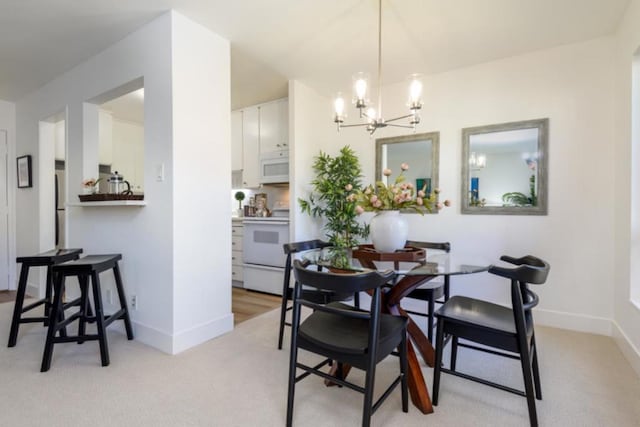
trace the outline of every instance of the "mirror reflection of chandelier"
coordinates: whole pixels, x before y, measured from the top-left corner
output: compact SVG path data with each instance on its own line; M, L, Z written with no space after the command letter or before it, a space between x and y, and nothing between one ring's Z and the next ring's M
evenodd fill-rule
M370 106L369 91L369 79L367 73L357 73L353 78L353 104L359 111L359 116L365 122L354 124L343 124L346 118L344 97L339 92L334 101L335 114L334 118L338 131L343 127L354 127L365 126L367 131L372 134L379 128L383 128L389 126L415 129L420 120L418 113L422 106L422 82L418 74L410 75L408 107L409 114L385 120L382 115L382 98L381 94L382 82L382 71L381 67L382 49L382 0L379 0L378 27L378 71L377 81L378 85L377 92L378 102L377 111ZM402 119L408 119L408 124L391 123Z
M469 164L470 168L475 169L481 169L485 167L486 165L486 155L484 154L478 154L474 152L472 152L469 158Z

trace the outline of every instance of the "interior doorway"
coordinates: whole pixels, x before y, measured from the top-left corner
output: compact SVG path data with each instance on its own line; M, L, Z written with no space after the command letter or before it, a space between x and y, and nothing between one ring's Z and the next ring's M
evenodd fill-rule
M10 275L9 264L9 202L8 192L9 178L9 170L8 145L7 132L4 130L0 130L0 291L9 289L9 279Z

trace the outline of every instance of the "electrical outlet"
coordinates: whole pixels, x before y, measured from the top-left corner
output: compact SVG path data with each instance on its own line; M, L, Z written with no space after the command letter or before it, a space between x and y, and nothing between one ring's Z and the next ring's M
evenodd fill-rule
M112 289L107 289L106 292L106 297L108 304L112 305L113 303L113 293Z
M130 299L130 303L131 307L133 310L137 310L138 306L137 296L136 295L132 295Z

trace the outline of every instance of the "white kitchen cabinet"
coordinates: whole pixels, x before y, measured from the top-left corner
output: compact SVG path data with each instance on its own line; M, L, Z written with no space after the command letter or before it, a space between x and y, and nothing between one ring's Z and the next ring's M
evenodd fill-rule
M288 151L288 99L285 98L260 105L260 131L259 135L260 139L260 153L270 153L276 151Z
M260 184L260 154L269 153L273 156L273 152L279 152L283 157L288 155L289 146L288 139L288 97L278 100L244 108L231 113L231 164L233 188L258 188ZM238 185L239 170L241 170L241 181Z
M232 153L231 162L231 171L237 171L243 169L243 111L233 111L231 114L231 155Z
M243 110L242 118L243 154L243 186L246 188L255 188L259 187L259 132L260 127L259 122L259 107L248 107Z
M243 234L243 226L241 221L232 221L232 281L241 282L243 281L243 254L242 250ZM240 286L236 282L235 286Z

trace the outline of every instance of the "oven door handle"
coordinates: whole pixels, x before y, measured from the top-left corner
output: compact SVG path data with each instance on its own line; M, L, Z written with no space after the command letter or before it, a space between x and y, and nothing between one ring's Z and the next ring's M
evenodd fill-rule
M244 219L243 224L258 225L286 225L290 224L286 221L267 221L253 220L255 221L249 220L245 220Z

